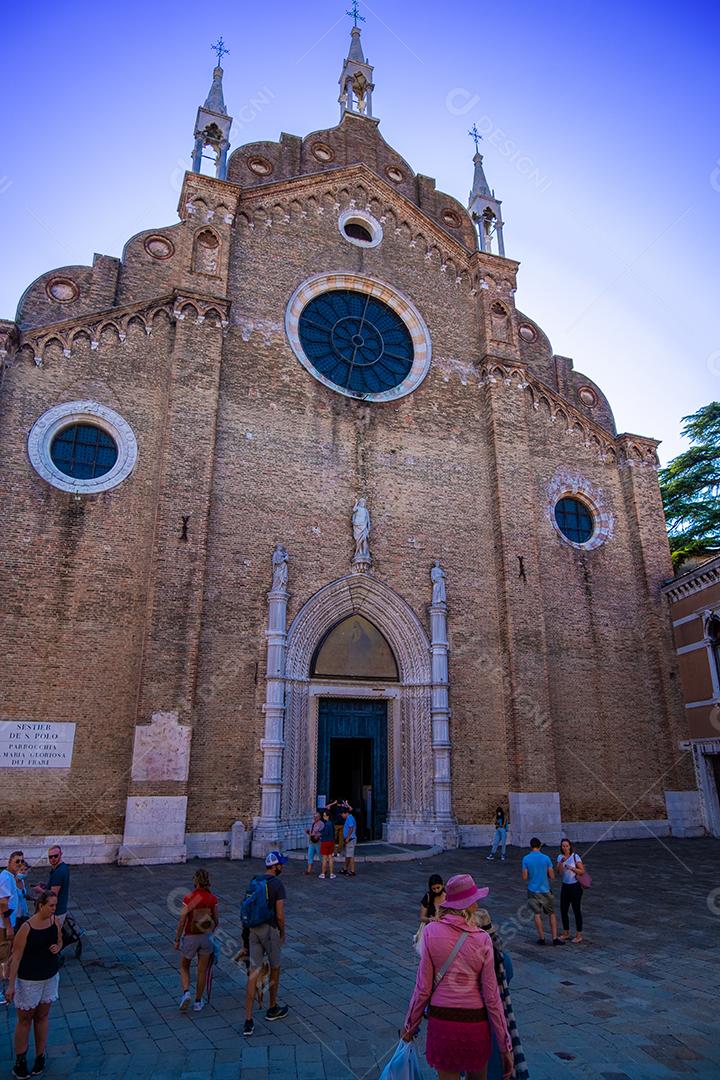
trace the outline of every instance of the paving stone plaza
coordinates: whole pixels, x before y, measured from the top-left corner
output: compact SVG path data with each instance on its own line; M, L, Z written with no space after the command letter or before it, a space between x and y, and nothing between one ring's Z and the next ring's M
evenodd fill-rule
M357 878L321 881L303 876L304 863L291 861L286 868L288 940L284 953L280 1000L291 1007L288 1020L271 1024L257 1014L254 1037L242 1039L244 972L225 955L215 969L211 1004L200 1014L178 1012L177 956L172 947L178 905L198 864L207 866L220 904L223 950L229 954L240 940L239 902L251 874L263 870L259 861L213 861L154 867L83 866L72 869L71 911L87 931L81 961L69 954L61 973L60 999L52 1014L47 1077L220 1078L312 1080L375 1079L393 1046L413 986L416 961L411 942L428 873L469 872L492 889L487 904L514 961L513 1003L533 1080L652 1080L684 1075L711 1078L720 1074L717 997L720 926L720 867L716 840L655 840L612 842L593 847L586 859L595 883L584 899L586 941L583 945L537 949L525 904L519 850L510 847L506 863L484 861L486 851L465 849L422 860L359 865ZM1 1008L2 1066L10 1074L14 1009ZM433 1076L421 1056L423 1078Z

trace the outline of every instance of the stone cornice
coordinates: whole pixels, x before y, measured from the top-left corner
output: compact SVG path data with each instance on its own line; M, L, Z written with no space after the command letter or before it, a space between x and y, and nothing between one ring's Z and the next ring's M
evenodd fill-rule
M662 586L662 591L672 603L711 587L720 583L720 554L697 567L673 579Z
M657 440L629 434L614 436L604 428L584 415L578 408L560 394L530 374L524 365L514 362L509 363L487 356L476 366L482 382L489 385L498 384L529 393L534 411L547 410L547 416L550 423L564 422L567 431L580 437L586 447L596 447L601 460L629 466L647 466L657 469L658 465L656 449L659 444Z
M357 182L373 185L387 202L396 208L404 218L411 218L426 231L431 231L435 240L445 245L451 258L463 260L468 271L475 255L480 253L469 250L440 226L418 206L399 192L365 164L360 163L352 165L326 169L320 172L264 184L260 187L243 189L237 211L241 211L244 205L274 203L286 196L296 198L299 193L320 189L330 189L344 182ZM500 263L519 266L511 260L502 259Z
M109 329L114 330L121 345L126 339L129 325L132 320L140 321L148 337L152 332L152 324L158 313L163 311L172 320L185 318L185 312L194 313L197 323L202 323L215 312L217 323L223 330L227 327L230 302L225 298L204 295L188 290L174 290L172 293L50 324L19 335L17 354L28 348L36 365L41 367L46 349L53 343L58 344L66 357L71 357L73 342L80 335L88 338L92 349L97 349L103 333Z

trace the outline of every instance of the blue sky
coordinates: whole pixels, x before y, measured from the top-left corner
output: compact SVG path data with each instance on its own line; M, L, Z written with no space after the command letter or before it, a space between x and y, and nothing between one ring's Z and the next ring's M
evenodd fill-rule
M660 438L663 462L682 449L680 418L720 395L720 339L717 253L720 249L720 137L716 109L720 5L709 2L586 3L517 1L486 8L475 2L362 3L364 48L375 68L374 106L384 135L416 170L435 177L439 187L465 201L472 176L472 144L466 133L474 121L485 134L482 146L488 180L503 201L507 255L521 261L517 305L545 328L556 352L568 356L607 392L620 429ZM140 230L174 222L182 171L189 164L195 111L209 89L213 59L209 46L221 33L231 51L224 61L226 101L235 118L232 146L289 132L301 135L338 122L337 81L349 37L348 3L203 6L195 4L127 0L122 6L85 3L14 5L4 16L3 158L0 162L0 217L4 254L0 268L0 316L12 317L22 291L36 276L55 266L90 263L94 252L120 256L125 239Z

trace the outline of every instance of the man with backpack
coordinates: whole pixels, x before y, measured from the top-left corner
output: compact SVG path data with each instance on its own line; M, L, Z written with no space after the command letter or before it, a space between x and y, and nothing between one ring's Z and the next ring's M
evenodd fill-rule
M269 990L269 1008L265 1015L267 1021L283 1019L288 1015L288 1005L278 1005L281 948L285 940L285 918L284 903L286 896L285 886L279 878L287 858L278 851L272 851L265 857L266 873L252 879L242 903L241 914L243 928L249 930L249 971L246 995L243 1035L247 1037L254 1033L253 1008L257 984L264 962L268 963L270 971Z

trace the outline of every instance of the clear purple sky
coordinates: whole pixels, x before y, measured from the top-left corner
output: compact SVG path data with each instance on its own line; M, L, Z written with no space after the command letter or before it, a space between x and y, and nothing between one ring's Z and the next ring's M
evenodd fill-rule
M571 357L609 396L620 429L661 438L663 462L682 449L680 418L720 395L720 331L717 262L720 249L720 132L717 121L720 6L714 1L597 3L519 1L488 7L466 0L442 4L377 0L362 5L364 50L375 67L375 109L384 135L417 171L436 177L438 186L465 202L471 179L473 146L466 133L474 121L486 133L482 146L488 180L503 201L507 254L521 262L517 303L547 331L556 352ZM301 135L338 122L337 81L349 38L348 3L200 5L180 0L126 0L122 5L42 2L29 6L12 5L4 15L2 122L4 154L0 167L0 218L4 256L0 270L0 315L12 318L21 293L36 276L56 266L91 263L94 251L119 256L126 239L137 231L174 222L181 173L189 163L195 110L208 92L213 59L209 46L221 33L231 51L224 61L226 101L234 117L232 146L289 132Z

